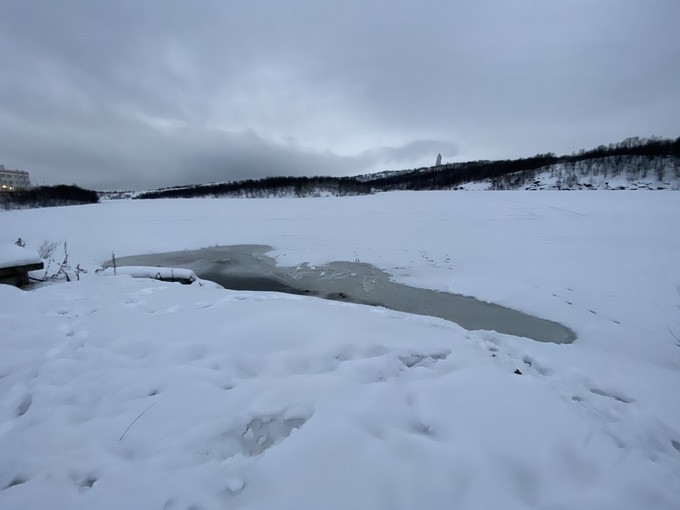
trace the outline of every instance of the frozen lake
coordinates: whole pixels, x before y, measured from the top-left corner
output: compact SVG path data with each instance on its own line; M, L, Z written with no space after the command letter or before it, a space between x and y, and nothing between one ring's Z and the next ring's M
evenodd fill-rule
M413 287L392 281L390 275L370 264L358 262L336 261L318 266L303 264L291 267L277 265L274 259L265 255L273 249L264 245L237 245L124 257L116 259L119 266L159 266L191 269L201 278L213 281L227 288L235 290L272 291L314 296L321 298L383 307L402 312L433 316L454 322L469 330L490 330L545 342L571 343L576 337L572 330L556 322L536 317L516 310L462 295Z

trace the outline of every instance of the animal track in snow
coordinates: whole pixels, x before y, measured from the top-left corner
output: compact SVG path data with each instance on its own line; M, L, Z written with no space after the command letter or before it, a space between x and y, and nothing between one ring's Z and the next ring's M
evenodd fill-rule
M601 316L606 319L615 324L619 325L621 322L606 315L601 314L597 311L593 309L584 307L584 309L588 311L591 315ZM562 301L570 306L574 306L574 301L568 299L556 293L551 292L550 294L554 297ZM573 292L573 289L567 288L567 290Z

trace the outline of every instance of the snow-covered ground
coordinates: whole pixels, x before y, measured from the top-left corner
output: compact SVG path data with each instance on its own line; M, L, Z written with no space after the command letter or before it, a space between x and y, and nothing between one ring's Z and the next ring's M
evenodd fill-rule
M67 241L70 261L90 271L78 281L49 284L27 292L0 285L0 509L237 508L388 508L516 508L677 509L680 491L680 245L680 201L676 192L631 192L403 192L360 197L311 199L110 201L98 205L0 212L0 245L21 238L34 250L44 241ZM548 344L486 331L470 332L440 319L291 295L228 291L210 286L186 285L97 274L93 270L110 257L232 244L268 244L280 265L321 264L335 260L367 261L411 285L471 295L565 324L579 335L571 345Z

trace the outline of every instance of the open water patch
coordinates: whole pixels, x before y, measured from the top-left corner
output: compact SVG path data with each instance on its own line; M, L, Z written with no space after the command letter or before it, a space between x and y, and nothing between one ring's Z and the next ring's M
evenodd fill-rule
M501 333L524 337L539 341L559 343L571 343L577 337L573 331L562 324L467 296L413 287L393 282L389 274L369 264L358 262L337 261L320 266L301 265L292 267L277 265L274 259L265 254L273 249L264 245L234 245L173 252L141 255L117 258L118 266L146 266L179 267L193 270L200 278L213 281L227 288L235 290L271 291L314 296L321 298L367 305L379 306L398 311L437 317L454 322L469 330L494 330Z

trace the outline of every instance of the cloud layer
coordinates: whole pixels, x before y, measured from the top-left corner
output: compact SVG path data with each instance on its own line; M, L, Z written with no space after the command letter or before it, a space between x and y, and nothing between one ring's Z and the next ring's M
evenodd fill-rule
M318 2L312 0L229 2L205 0L194 2L155 1L9 0L0 5L0 163L30 171L35 182L72 182L95 188L140 188L279 175L349 174L430 164L440 151L446 160L521 156L550 151L561 153L637 135L680 136L680 36L675 25L680 16L680 3L670 0L545 2L353 0Z

